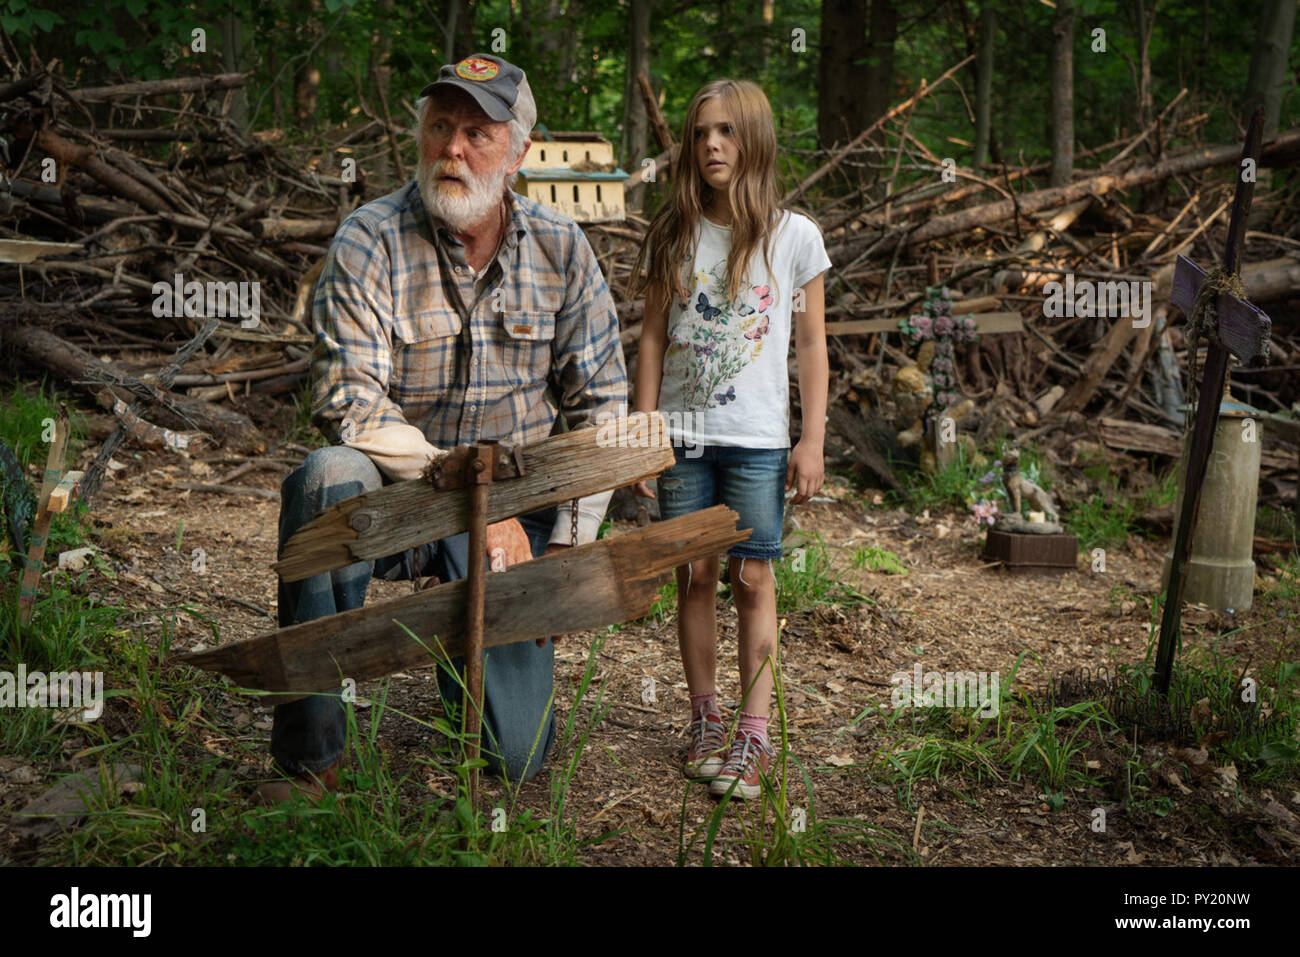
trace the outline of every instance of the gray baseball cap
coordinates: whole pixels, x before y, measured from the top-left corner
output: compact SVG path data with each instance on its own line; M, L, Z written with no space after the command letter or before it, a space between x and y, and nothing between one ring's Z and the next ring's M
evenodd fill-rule
M506 122L515 118L514 108L518 99L520 83L526 82L524 71L499 57L487 54L473 54L456 63L442 66L437 80L429 84L419 94L425 98L437 89L453 86L468 92L493 121Z

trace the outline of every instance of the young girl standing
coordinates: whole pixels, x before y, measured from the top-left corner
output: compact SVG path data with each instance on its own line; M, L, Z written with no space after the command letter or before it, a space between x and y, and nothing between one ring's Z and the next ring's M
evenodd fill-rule
M688 107L681 149L673 166L671 196L652 223L633 272L633 295L645 288L645 310L635 378L634 411L663 411L673 440L676 463L659 477L661 516L671 518L722 503L739 513L739 527L753 534L728 550L729 577L738 614L741 706L735 737L728 743L716 689L716 598L720 555L678 568L678 638L691 699L691 735L683 771L692 779L711 778L711 794L756 798L773 751L766 734L773 677L765 661L776 653L777 629L775 582L771 562L780 559L784 492L795 489L794 504L805 502L821 487L828 376L822 274L830 265L818 227L807 217L781 207L777 178L775 123L767 98L754 82L719 79L701 88ZM801 440L790 450L788 349L792 325L795 329L802 419ZM645 483L637 483L638 495L654 497Z

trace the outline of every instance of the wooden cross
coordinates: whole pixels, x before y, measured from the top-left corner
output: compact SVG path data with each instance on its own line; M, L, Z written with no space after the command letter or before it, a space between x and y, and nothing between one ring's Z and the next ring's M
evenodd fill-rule
M177 657L188 665L224 673L242 686L277 692L279 701L337 689L341 676L360 681L431 663L428 649L410 636L440 644L447 657L466 657L471 699L466 714L481 706L481 688L470 669L482 659L471 650L597 628L647 615L666 576L679 565L718 553L752 533L736 530L737 514L722 505L623 535L570 548L489 575L482 572L482 559L471 561L469 578L441 584L410 595L294 625L221 648ZM319 513L287 542L275 567L285 580L298 580L361 560L369 560L470 530L470 556L482 556L485 524L654 476L675 462L661 415L653 414L612 420L605 428L574 430L504 455L500 446L485 454L483 446L461 446L422 479L398 483L342 501ZM465 730L472 743L479 726L476 714Z
M1229 355L1234 355L1246 365L1259 364L1266 355L1271 328L1270 320L1261 310L1229 293L1222 292L1216 296L1217 321L1207 333L1209 348L1201 382L1191 443L1186 462L1183 497L1174 540L1166 602L1162 618L1156 658L1155 686L1162 695L1168 693L1177 643L1187 560L1226 380ZM1254 173L1260 152L1263 109L1258 109L1252 117L1243 148L1227 237L1222 269L1230 277L1239 272L1240 253L1254 190ZM1206 273L1189 260L1180 256L1175 270L1170 301L1186 315L1189 323L1196 321L1195 306ZM1196 341L1188 342L1190 355L1195 356Z

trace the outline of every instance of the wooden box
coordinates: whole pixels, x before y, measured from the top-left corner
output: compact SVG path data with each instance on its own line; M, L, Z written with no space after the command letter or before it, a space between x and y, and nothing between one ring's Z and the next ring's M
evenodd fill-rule
M996 561L1013 570L1039 570L1059 572L1076 569L1078 549L1076 536L1063 533L1049 535L1013 533L991 528L987 533L983 554L984 561Z

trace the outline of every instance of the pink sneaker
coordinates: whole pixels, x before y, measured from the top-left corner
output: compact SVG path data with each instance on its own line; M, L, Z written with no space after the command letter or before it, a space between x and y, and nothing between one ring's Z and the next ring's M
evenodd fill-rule
M761 792L761 778L767 771L775 752L766 741L757 735L739 731L732 742L722 769L710 784L710 794L716 797L722 797L730 792L732 797L750 799L758 797Z
M711 711L691 723L690 730L691 735L683 770L686 777L693 780L713 778L723 769L724 762L723 757L726 748L725 727L719 714Z

